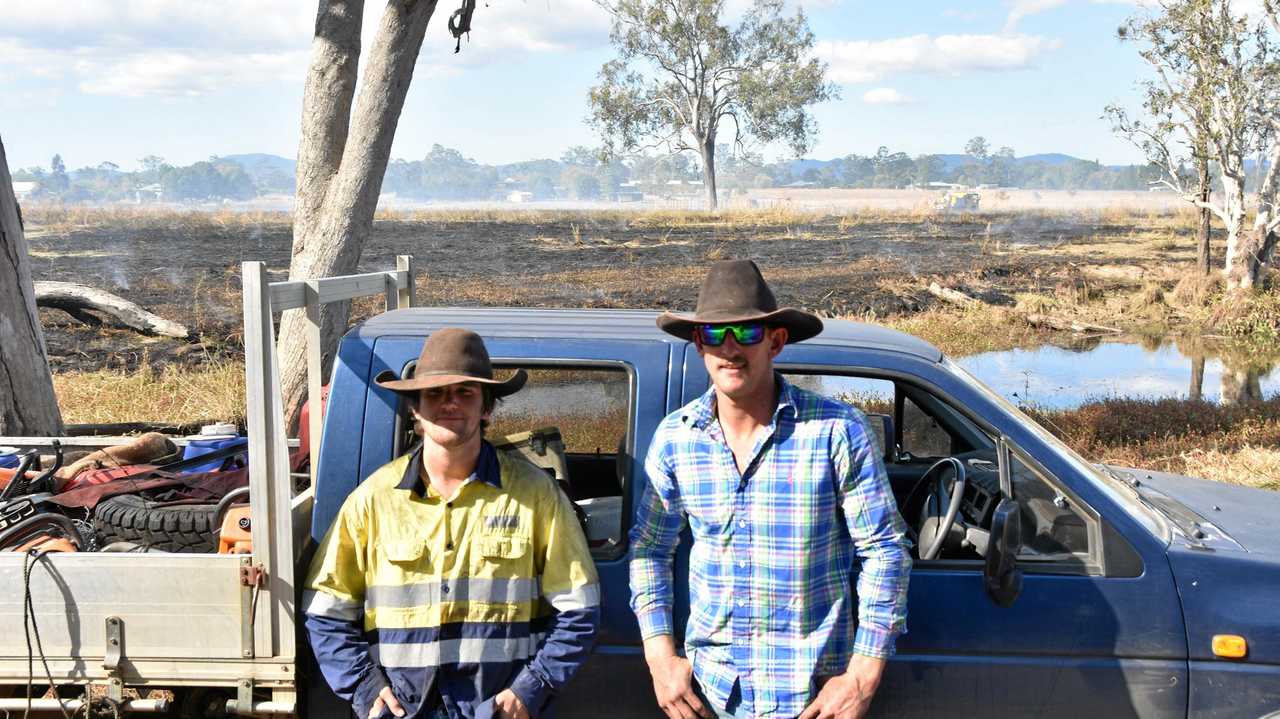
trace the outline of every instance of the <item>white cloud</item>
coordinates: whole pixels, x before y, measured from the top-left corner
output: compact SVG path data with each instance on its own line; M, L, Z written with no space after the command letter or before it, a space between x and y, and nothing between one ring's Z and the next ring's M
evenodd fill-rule
M0 55L5 58L0 81L34 75L49 79L67 78L84 93L128 97L188 97L205 95L222 88L278 82L301 84L305 76L315 24L316 3L297 0L222 0L212 3L171 0L122 0L108 4L97 0L63 0L58 3L0 2ZM456 54L446 23L460 0L444 0L434 11L421 52L418 73L454 74L474 65L518 61L521 54L565 52L608 44L608 16L591 0L506 0L477 4L469 40L464 37L462 53ZM372 2L366 5L362 26L362 48L371 48L386 3Z
M308 55L304 52L232 54L191 54L173 51L131 53L104 63L87 59L76 61L74 70L79 79L78 87L83 93L134 98L147 97L191 97L210 94L238 83L254 84L280 81L302 85Z
M868 91L862 95L863 102L873 105L897 105L910 103L912 100L895 89L887 87L879 87Z
M1013 35L976 34L931 36L922 34L913 36L875 41L822 41L817 43L816 54L830 64L830 75L833 81L844 84L871 82L889 75L912 73L954 75L977 71L1007 71L1031 67L1038 57L1061 46L1061 41L1038 36L1017 34Z
M1006 21L1005 32L1010 33L1015 32L1018 24L1024 18L1063 6L1069 0L1009 0L1006 4L1011 8Z

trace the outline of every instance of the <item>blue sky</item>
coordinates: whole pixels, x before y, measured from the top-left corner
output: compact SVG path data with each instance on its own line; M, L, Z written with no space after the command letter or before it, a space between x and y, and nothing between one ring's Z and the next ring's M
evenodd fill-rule
M295 156L315 3L304 0L115 0L63 0L58 3L0 3L0 133L12 168L47 164L56 151L73 168L111 161L129 169L149 153L181 165L216 155L256 152ZM810 158L872 153L881 145L911 153L960 152L969 137L983 134L994 147L1010 146L1019 154L1062 152L1107 163L1138 162L1138 153L1114 136L1101 116L1105 104L1136 102L1135 80L1145 72L1133 49L1115 40L1115 29L1142 0L907 0L804 0L803 7L842 97L815 108L821 132ZM418 159L438 142L487 164L559 156L571 144L597 144L585 121L587 92L610 53L607 17L589 0L485 0L476 9L471 39L457 56L444 24L456 3L441 0L431 24L397 133L393 157ZM366 47L383 3L367 0ZM786 155L781 147L764 149L770 159ZM746 0L727 0L732 9Z

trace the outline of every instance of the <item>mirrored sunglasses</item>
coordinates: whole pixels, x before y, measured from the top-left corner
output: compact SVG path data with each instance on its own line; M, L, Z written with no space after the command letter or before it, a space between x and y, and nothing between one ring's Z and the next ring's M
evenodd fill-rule
M698 325L697 332L702 344L708 346L720 346L731 333L738 345L752 345L761 342L765 334L765 325L758 323L744 323L736 324Z

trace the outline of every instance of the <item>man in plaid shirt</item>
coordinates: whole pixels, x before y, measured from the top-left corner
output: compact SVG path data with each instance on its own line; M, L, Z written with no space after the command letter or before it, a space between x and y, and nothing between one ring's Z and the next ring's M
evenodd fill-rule
M753 261L727 261L714 264L701 288L694 317L664 313L657 321L662 330L696 343L714 387L664 420L658 429L646 461L647 483L632 532L631 605L638 618L658 703L670 719L701 717L861 717L866 713L898 636L905 631L907 583L911 564L905 532L875 443L858 410L795 387L773 371L773 360L786 344L814 337L823 327L818 317L792 308L780 308ZM672 557L686 521L695 539L690 558L690 611L683 657L676 653L673 625Z

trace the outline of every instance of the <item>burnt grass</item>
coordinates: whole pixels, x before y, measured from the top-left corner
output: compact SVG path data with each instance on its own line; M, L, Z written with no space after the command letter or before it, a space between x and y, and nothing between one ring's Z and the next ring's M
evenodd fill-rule
M1015 292L1051 292L1081 265L1189 264L1193 249L1189 237L1184 245L1155 252L1132 241L1135 233L1169 231L1170 217L1138 215L1128 218L1006 214L942 218L926 216L803 216L723 218L695 214L651 217L613 213L532 213L519 218L455 219L446 214L378 220L362 254L360 272L394 268L396 254L413 254L420 268L417 299L422 305L660 308L691 311L706 265L718 259L749 257L760 263L780 302L831 316L887 318L915 313L940 304L923 289L933 280L1000 305L1012 305ZM257 220L157 223L122 227L109 224L27 226L33 278L75 282L111 291L194 330L192 342L147 337L108 326L88 327L57 310L41 309L54 372L191 363L241 355L240 261L263 260L275 278L285 279L293 236L287 216ZM355 319L377 310L372 302L356 303Z

